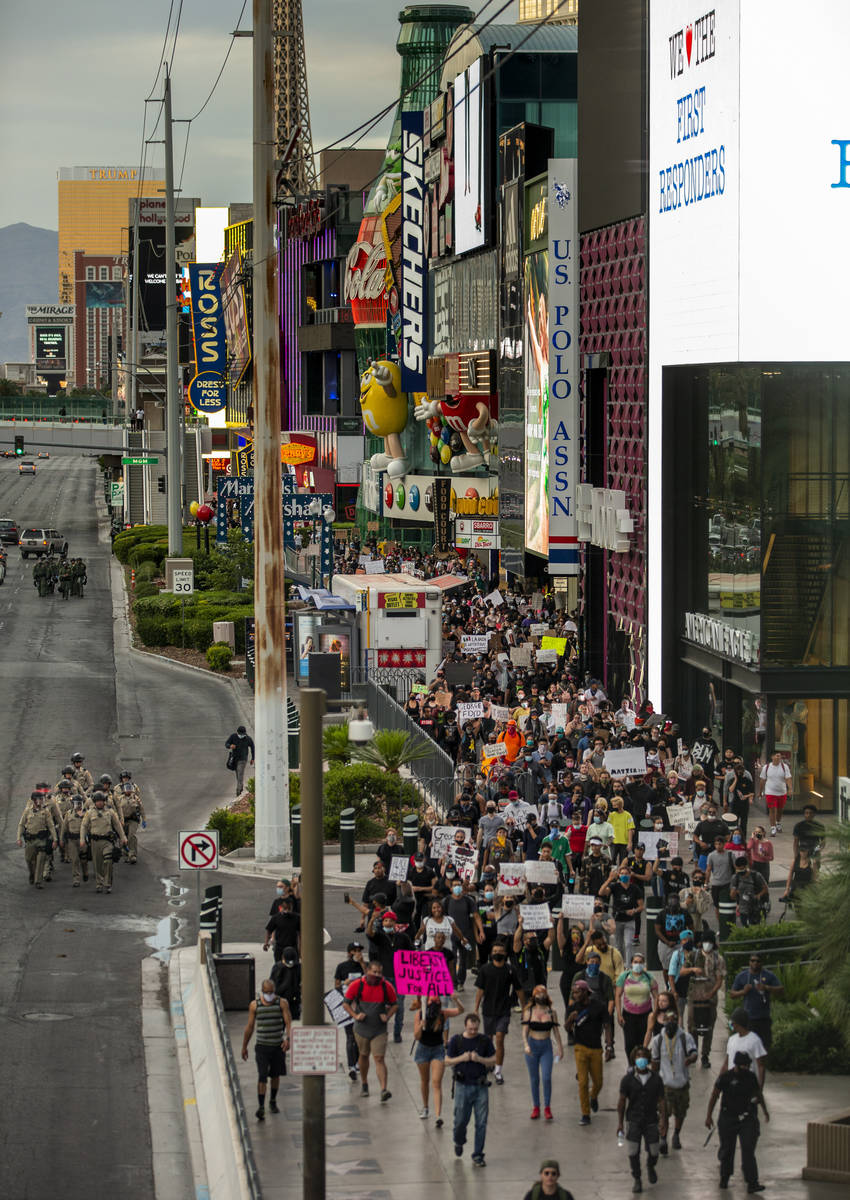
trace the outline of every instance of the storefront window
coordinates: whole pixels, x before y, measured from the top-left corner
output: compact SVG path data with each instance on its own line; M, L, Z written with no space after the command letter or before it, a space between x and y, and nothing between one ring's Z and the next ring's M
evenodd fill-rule
M776 701L774 726L775 748L787 761L792 774L791 785L794 808L801 808L804 803L814 802L821 811L835 811L837 777L848 775L848 739L850 735L850 707L847 700L781 698Z

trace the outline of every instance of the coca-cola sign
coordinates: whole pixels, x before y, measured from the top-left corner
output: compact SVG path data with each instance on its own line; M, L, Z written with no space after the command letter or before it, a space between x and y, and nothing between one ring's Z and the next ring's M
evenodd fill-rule
M320 232L324 215L324 198L315 197L293 209L287 210L287 218L286 222L287 236L291 239L312 237Z
M385 325L387 313L386 278L387 259L380 228L380 216L375 213L363 217L358 236L347 257L344 285L344 301L350 304L355 325Z

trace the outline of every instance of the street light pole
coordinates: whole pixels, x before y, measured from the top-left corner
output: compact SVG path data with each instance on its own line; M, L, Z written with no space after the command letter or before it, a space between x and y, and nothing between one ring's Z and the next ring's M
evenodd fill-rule
M255 586L255 854L257 861L274 862L290 857L288 750L285 725L287 709L281 465L280 362L279 328L277 316L277 249L274 234L276 215L272 0L253 0L253 258Z
M323 838L322 717L325 711L325 691L315 688L302 688L300 695L300 726L301 744L304 749L301 761L301 871L302 893L301 928L302 964L302 1023L306 1026L319 1026L325 1023L324 993ZM325 1080L323 1075L304 1076L302 1082L303 1184L303 1200L324 1200L326 1185L325 1139Z
M166 349L166 440L169 451L167 466L167 515L169 556L181 556L183 551L182 538L182 490L181 399L178 395L178 365L174 180L170 76L166 67L164 90L164 110L166 234L165 263Z

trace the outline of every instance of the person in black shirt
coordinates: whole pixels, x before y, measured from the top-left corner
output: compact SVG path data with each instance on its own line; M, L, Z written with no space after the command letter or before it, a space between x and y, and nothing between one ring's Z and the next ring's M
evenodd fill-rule
M465 1016L463 1034L456 1034L450 1039L445 1064L453 1068L455 1087L453 1140L455 1155L461 1158L470 1117L475 1114L475 1131L472 1161L476 1166L485 1167L484 1148L489 1107L489 1093L486 1077L487 1070L496 1062L496 1051L490 1038L479 1033L480 1019L476 1012Z
M631 932L634 927L635 918L642 910L644 906L642 891L632 880L630 871L625 863L614 864L605 884L600 889L598 895L606 898L611 897L611 910L616 925L612 943L620 952L624 960L631 949ZM625 945L629 934L629 948Z
M278 997L286 1000L289 1005L291 1016L295 1019L299 1019L301 1015L301 966L296 950L291 945L284 949L281 961L275 964L270 974L270 978L275 986L275 992Z
M816 819L817 810L814 805L806 804L803 810L803 819L796 823L793 828L793 856L795 860L801 848L807 850L811 856L816 857L819 853L821 843L826 835L825 827Z
M350 984L361 977L365 972L363 957L363 944L355 941L349 943L347 949L347 958L337 966L334 975L334 982L338 991L344 996L347 989ZM358 1077L358 1065L359 1051L354 1036L354 1022L344 1026L346 1038L346 1050L349 1076L352 1081L356 1081Z
M580 1104L582 1113L581 1125L591 1124L590 1113L598 1111L598 1095L603 1085L603 1065L602 1036L608 1020L608 1008L605 1002L593 992L587 979L574 978L566 1014L566 1027L573 1040Z
M763 1191L765 1187L759 1181L755 1150L760 1131L757 1112L761 1104L766 1122L770 1119L757 1078L751 1070L751 1056L743 1050L735 1053L733 1069L723 1072L716 1080L710 1098L705 1124L709 1131L713 1126L712 1115L717 1099L722 1099L718 1119L720 1178L720 1188L726 1188L733 1173L736 1141L740 1139L742 1171L748 1185L748 1194Z
M300 914L300 878L295 875L293 883L284 878L277 881L275 898L270 907L269 916L273 916L282 909L283 900L289 898L293 900L293 911Z
M718 817L716 806L712 805L708 810L705 818L697 823L693 832L694 850L701 860L700 865L704 870L706 857L714 848L715 837L722 836L725 842L728 832L726 824Z
M513 991L519 992L521 1006L525 1005L525 997L519 986L519 980L513 967L507 960L507 951L502 941L497 941L493 947L490 961L479 968L476 984L474 1012L478 1013L483 1008L485 1034L494 1039L496 1055L495 1078L497 1084L503 1084L502 1067L504 1059L504 1040L510 1024Z
M279 963L283 956L283 951L288 947L294 947L300 959L300 918L293 911L294 901L290 898L284 898L279 912L270 917L265 928L264 951L268 950L270 942L274 940L274 962Z
M397 856L404 857L408 857L402 844L399 844L396 829L390 828L387 831L384 842L379 845L376 851L376 857L383 863L386 874L389 874L392 858Z
M641 1141L645 1143L647 1150L647 1173L650 1184L658 1181L655 1168L658 1158L661 1138L666 1138L667 1118L664 1085L659 1074L650 1071L649 1052L644 1046L633 1048L630 1058L634 1068L621 1078L618 1105L618 1137L624 1129L633 1181L633 1194L642 1192L640 1161Z
M354 932L364 932L365 924L375 904L375 900L378 896L382 897L381 907L394 902L396 898L397 890L395 882L389 880L382 861L378 858L373 866L372 878L365 884L360 903L352 899L348 893L344 893L344 901L350 904L360 912L362 918L360 926Z

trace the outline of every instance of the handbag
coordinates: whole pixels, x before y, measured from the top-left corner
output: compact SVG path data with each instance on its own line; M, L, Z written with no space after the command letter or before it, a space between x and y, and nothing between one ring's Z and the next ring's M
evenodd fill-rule
M228 770L235 771L237 762L236 757L235 749L230 749L226 762L226 767Z

